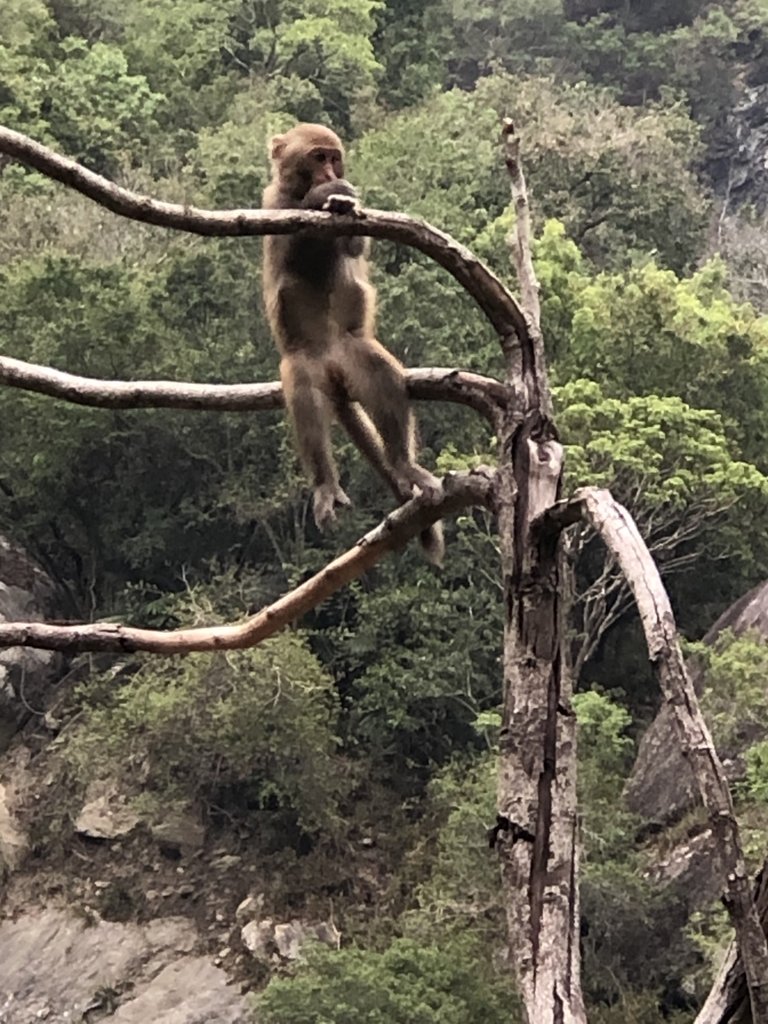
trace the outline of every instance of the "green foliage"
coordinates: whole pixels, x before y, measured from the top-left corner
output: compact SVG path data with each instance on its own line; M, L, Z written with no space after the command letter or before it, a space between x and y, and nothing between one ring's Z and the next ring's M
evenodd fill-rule
M705 685L702 697L702 706L717 746L722 755L731 756L741 752L754 739L763 737L768 730L768 649L760 635L748 632L736 637L729 629L720 633L712 645L700 644L690 645L692 654L701 665L705 673ZM762 763L762 752L758 748L751 763L759 776Z
M121 160L128 162L131 156L145 148L157 130L155 115L162 98L151 90L145 76L130 74L126 57L119 48L103 43L87 44L85 40L70 38L61 43L62 59L41 100L48 110L47 117L51 133L65 153L101 173L114 173Z
M275 110L283 110L303 120L326 120L330 117L341 130L349 129L356 105L370 101L380 66L374 55L372 37L376 27L375 14L382 6L379 0L309 0L299 3L294 0L274 0L269 4L249 6L250 24L245 17L234 27L241 32L235 52L237 66L275 86Z
M768 803L768 741L763 741L755 744L747 751L746 768L745 793L750 798L763 803Z
M401 939L396 940L382 953L354 948L339 951L317 948L310 953L305 964L289 979L274 979L258 1000L257 1017L266 1024L391 1024L464 1024L468 1021L482 1021L486 1024L514 1024L522 1019L516 1009L511 982L494 971L484 950L468 939L457 938L442 947Z
M333 652L335 671L342 679L349 706L350 739L389 771L405 774L401 784L408 786L451 756L454 747L476 746L479 741L474 725L478 712L498 706L500 689L499 652L501 621L497 589L476 562L478 550L488 552L488 540L469 523L451 540L453 558L441 575L414 567L405 579L395 566L383 568L377 589L358 594L354 618L348 613L349 626L334 635Z
M347 785L334 734L338 709L332 684L299 635L283 634L250 651L196 655L180 659L132 658L119 673L93 678L78 691L83 715L81 726L64 744L64 755L82 781L111 776L119 778L129 789L138 776L143 780L143 797L160 805L176 799L199 799L242 812L246 807L291 808L305 829L336 829L339 801Z
M573 704L578 723L579 772L578 777L579 804L582 815L582 831L586 861L602 862L610 856L620 855L630 847L635 823L634 817L623 809L622 790L634 753L634 744L626 734L633 720L627 710L604 695L594 690L574 695Z
M587 862L583 870L581 892L583 977L585 995L592 1005L606 1004L610 1007L626 999L629 1005L644 1005L647 1014L654 1001L659 1006L663 991L688 970L697 958L682 932L687 916L687 909L682 900L662 889L644 873L636 857L630 856L625 859ZM651 1016L639 1019L651 1021L658 1019ZM617 1018L606 1016L605 1020L611 1021Z
M473 759L459 758L436 775L429 789L430 808L437 826L434 851L430 859L429 877L416 888L416 908L407 918L408 933L425 940L436 934L445 935L472 933L489 946L497 942L503 925L499 889L500 884L498 858L488 847L487 832L495 820L498 766L495 750Z
M69 37L61 42L57 54L49 62L31 54L23 47L2 59L4 47L0 46L0 120L54 145L71 157L102 173L113 174L122 162L127 162L145 147L157 129L155 116L162 97L152 91L144 76L129 73L127 59L118 47L100 42L89 45L85 40Z
M694 1020L695 1014L687 1011L671 1012L661 1010L659 997L651 993L626 992L611 1006L597 1005L590 1007L590 1021L594 1024L626 1024L630 1021L634 1024L689 1024Z
M564 290L554 307L553 340L558 354L555 369L558 382L584 376L600 383L605 394L619 398L652 394L674 396L699 409L712 409L720 413L729 435L740 445L744 457L760 466L764 465L763 425L768 401L768 321L749 306L735 302L725 289L723 266L715 260L684 280L652 263L623 274L601 274L591 279L574 269L558 271ZM568 333L567 341L560 333L564 328Z
M624 399L606 397L594 381L577 380L555 391L561 413L559 421L566 445L569 488L586 484L610 487L615 497L628 506L663 563L672 565L690 549L705 550L709 559L728 556L732 573L736 567L746 574L754 572L755 566L768 562L768 552L745 525L751 521L759 539L768 509L768 480L756 467L733 457L731 444L716 413L691 408L677 398L651 395Z
M581 85L567 89L541 77L522 80L498 74L483 80L472 94L455 90L432 97L420 106L388 118L386 127L368 132L355 148L355 174L370 205L400 209L423 216L467 243L505 210L509 201L508 185L499 174L496 129L499 118L510 113L524 126L526 174L535 184L535 212L564 220L570 234L597 263L625 263L632 255L658 251L665 262L682 271L699 253L705 225L705 208L689 164L696 147L696 129L679 108L637 111L621 107L607 92ZM508 266L509 252L501 248L494 255L500 266Z

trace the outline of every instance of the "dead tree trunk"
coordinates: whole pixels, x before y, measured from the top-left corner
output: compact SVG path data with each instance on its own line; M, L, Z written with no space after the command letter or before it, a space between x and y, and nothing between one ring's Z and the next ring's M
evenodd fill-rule
M575 720L570 707L571 682L565 644L562 566L557 542L538 544L530 531L534 520L559 499L564 456L551 417L551 401L546 376L539 321L538 288L530 256L530 226L526 188L518 156L519 141L511 122L505 123L503 138L517 220L510 242L528 324L527 335L504 344L508 384L516 397L501 427L498 512L505 606L504 667L504 703L500 744L497 830L510 948L529 1022L537 1024L583 1024L586 1020L580 982L578 889L577 882L576 747Z

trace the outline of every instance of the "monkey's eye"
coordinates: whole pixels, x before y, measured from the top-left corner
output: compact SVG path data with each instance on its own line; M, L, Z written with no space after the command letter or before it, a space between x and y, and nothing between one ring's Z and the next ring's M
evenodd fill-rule
M315 158L317 162L321 163L325 163L326 157L324 153L320 152L319 152L315 154Z

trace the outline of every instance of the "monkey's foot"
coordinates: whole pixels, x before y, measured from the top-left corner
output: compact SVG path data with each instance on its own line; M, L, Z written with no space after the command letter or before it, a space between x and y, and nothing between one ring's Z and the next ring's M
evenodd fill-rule
M313 498L313 508L315 523L322 532L336 521L336 507L349 507L353 503L338 484L324 484L315 488Z
M423 495L430 502L435 502L442 497L442 483L438 478L417 464L412 464L403 468L398 475L405 485L405 493L409 497L415 493Z

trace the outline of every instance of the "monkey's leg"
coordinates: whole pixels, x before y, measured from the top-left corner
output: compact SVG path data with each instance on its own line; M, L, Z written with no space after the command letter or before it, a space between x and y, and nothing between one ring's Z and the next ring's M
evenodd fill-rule
M415 423L407 393L405 378L401 364L377 340L352 337L347 350L347 386L350 397L360 402L380 436L386 456L398 483L400 500L406 500L412 496L414 486L433 496L440 494L440 481L415 461Z
M346 380L349 397L359 401L366 411L358 412L348 404L346 412L339 411L340 418L358 447L387 482L398 500L405 502L413 496L415 488L435 499L441 492L441 482L415 461L415 424L408 397L402 365L376 340L364 340L357 336L350 336L346 353ZM427 556L434 564L442 565L445 548L442 527L439 521L423 531L419 539Z
M350 402L344 397L336 403L336 411L339 421L357 447L388 485L396 498L401 502L408 499L411 495L403 492L402 483L388 462L380 436L367 415L357 402Z
M332 454L331 437L332 403L326 391L327 386L325 360L320 357L307 357L293 354L284 356L279 366L285 401L292 421L299 453L313 486L313 505L315 522L321 531L336 519L336 506L350 506L350 500L339 484L338 473Z

